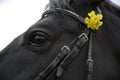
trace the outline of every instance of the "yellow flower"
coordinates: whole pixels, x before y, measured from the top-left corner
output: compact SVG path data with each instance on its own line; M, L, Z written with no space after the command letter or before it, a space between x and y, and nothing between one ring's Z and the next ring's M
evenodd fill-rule
M87 26L87 28L91 28L93 30L97 30L101 27L99 26L102 26L103 22L101 20L103 19L103 15L101 14L95 14L95 11L92 11L89 13L88 14L89 17L86 17L84 21L85 21L85 23Z

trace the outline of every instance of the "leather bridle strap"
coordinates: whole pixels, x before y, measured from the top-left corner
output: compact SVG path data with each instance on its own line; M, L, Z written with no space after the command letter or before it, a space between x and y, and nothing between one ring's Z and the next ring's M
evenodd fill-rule
M92 45L93 43L92 42L93 32L90 32L89 44L88 55L87 65L88 67L88 73L87 80L93 80L92 76L93 78L93 66L94 62L93 64L92 53Z
M77 14L76 13L69 10L58 8L54 9L56 10L49 10L43 13L42 18L46 17L48 14L54 13L58 12L56 13L64 13L68 15L81 23L85 25L86 25L84 22L84 18L81 16Z
M69 65L80 53L79 52L80 50L85 44L88 40L88 38L86 39L81 37L83 37L87 35L84 33L83 32L80 36L79 40L78 41L73 47L71 51L64 59L60 64L57 71L56 76L59 77L61 76L64 71Z
M36 78L35 80L53 80L57 77L60 77L64 71L64 70L75 57L79 54L79 50L83 47L88 40L89 30L88 29L83 32L85 33L83 33L69 44L67 46L65 45L61 50L61 51L55 59L49 64L47 68L40 73Z
M48 76L52 73L53 73L53 72L64 58L67 56L65 55L68 55L71 50L71 49L75 43L76 43L77 39L74 39L70 44L66 45L62 48L61 47L61 52L57 55L59 56L56 56L54 60L47 66L48 67L44 69L46 70L44 70L37 76L35 80L43 80L47 79Z

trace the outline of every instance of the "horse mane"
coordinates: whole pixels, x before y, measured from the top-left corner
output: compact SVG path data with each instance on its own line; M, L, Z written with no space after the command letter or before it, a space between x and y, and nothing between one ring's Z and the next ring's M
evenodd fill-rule
M108 6L104 6L108 8L108 10L114 13L118 16L120 17L120 13L119 15L120 11L120 6L109 0L105 0L105 2L104 3Z
M114 9L120 11L120 6L109 0L106 0L105 2L112 6Z
M65 9L68 8L66 9L71 9L70 5L69 4L71 0L49 0L48 8L51 9L60 8Z
M49 4L48 5L49 9L52 9L59 8L72 10L72 8L70 4L74 1L76 3L80 2L77 0L73 1L75 0L49 0ZM89 3L95 3L93 4L98 3L104 1L102 0L98 0L93 2L90 1Z
M73 10L74 11L70 4L72 1L75 1L73 0L49 0L49 4L48 4L47 8L55 10L53 9L57 8L61 8L64 9ZM107 5L105 6L110 8L108 9L112 11L110 12L113 12L119 16L120 16L119 12L120 14L120 6L119 6L111 1L112 0L97 0L93 2L89 2L90 4L95 5L100 5L100 3L103 3ZM77 3L77 0L76 1Z

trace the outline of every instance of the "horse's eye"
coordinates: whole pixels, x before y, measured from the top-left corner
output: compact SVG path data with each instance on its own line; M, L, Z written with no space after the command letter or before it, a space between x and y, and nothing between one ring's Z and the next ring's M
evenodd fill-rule
M48 37L49 36L42 32L36 32L32 33L29 37L29 43L34 46L43 46L49 41Z

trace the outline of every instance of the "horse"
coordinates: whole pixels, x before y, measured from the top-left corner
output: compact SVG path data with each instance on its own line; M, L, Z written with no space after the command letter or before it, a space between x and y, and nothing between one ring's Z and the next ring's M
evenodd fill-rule
M109 0L50 0L45 12L40 20L39 20L34 24L26 31L13 40L9 45L0 52L0 80L120 80L120 35L119 37L120 31L120 24L119 26L120 20L120 7L115 5ZM84 20L88 13L93 10L103 15L103 25L98 29L100 30L94 30L88 29L86 25L84 24Z

